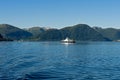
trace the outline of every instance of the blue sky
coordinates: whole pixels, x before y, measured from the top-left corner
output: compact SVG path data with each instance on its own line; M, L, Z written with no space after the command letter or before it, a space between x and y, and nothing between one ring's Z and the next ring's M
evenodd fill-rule
M81 23L90 25L91 26L107 27L111 27L120 28L120 0L0 0L0 24L6 23L9 24L14 25L21 28L25 28L34 26L49 27L60 28L77 24L81 24Z

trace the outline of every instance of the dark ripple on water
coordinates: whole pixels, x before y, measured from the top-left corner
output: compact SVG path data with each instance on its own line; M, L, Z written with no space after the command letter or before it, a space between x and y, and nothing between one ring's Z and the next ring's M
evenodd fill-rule
M58 73L48 72L33 72L35 73L24 74L26 75L22 78L17 79L19 80L22 79L26 79L31 80L36 79L40 80L39 79L43 80L41 79L50 79L48 80L52 79L51 80L55 79L59 79L60 78L56 76L57 74Z

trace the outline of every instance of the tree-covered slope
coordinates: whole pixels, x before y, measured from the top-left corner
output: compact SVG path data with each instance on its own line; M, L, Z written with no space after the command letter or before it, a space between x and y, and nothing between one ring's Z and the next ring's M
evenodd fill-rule
M118 29L111 28L107 28L103 29L104 28L95 27L94 29L103 35L103 36L112 40L120 40L120 30Z
M32 34L26 31L11 25L5 24L0 24L0 34L4 35L2 36L9 39L17 40L27 38L31 36L32 36Z
M109 40L107 39L100 34L100 33L96 31L92 28L89 26L85 24L76 24L78 25L73 25L75 26L68 27L61 29L62 34L63 38L67 37L67 36L73 39L83 41L102 41Z
M68 37L75 40L82 41L105 41L110 40L102 36L102 34L101 34L89 26L85 24L79 24L77 25L71 26L60 29L50 29L43 32L39 35L39 40L48 40L52 41L53 40L61 40L66 38L67 37Z

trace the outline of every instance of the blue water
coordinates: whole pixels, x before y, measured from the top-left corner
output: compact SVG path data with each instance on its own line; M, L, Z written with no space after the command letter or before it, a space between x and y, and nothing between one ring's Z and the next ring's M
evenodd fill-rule
M120 80L120 43L118 42L80 42L73 44L63 44L59 42L0 42L0 80Z

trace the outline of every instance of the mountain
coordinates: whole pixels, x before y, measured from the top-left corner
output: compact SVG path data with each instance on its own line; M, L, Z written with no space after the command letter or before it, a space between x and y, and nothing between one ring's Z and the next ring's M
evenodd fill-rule
M94 29L103 35L103 36L112 40L120 40L120 29L108 28L103 29L103 28L98 27L94 27Z
M32 33L33 36L36 37L38 36L45 31L47 30L41 27L33 27L25 30L29 31L28 32Z
M43 40L47 40L49 39L44 39L46 38L42 35L48 34L46 33L50 31L48 30L52 30L54 28L41 27L33 27L29 28L23 29L31 33L33 35L27 40L38 40L36 41ZM50 37L47 35L46 35L46 37ZM44 32L45 32L45 33L44 34Z
M98 32L94 30L94 29L89 26L85 24L78 24L73 26L72 26L61 29L62 34L62 38L64 38L68 36L69 37L76 40L85 41L103 41L110 40L104 37Z
M62 39L62 36L60 30L56 29L49 29L44 32L40 34L39 38L40 40L51 41L57 41Z
M11 25L7 24L0 24L0 34L4 35L2 36L8 39L16 40L28 38L28 37L32 36L32 34L26 31Z
M109 41L111 39L112 41L111 37L109 37L103 34L102 32L106 33L107 34L111 34L111 32L101 31L104 29L98 29L92 28L86 24L79 24L71 26L65 27L61 29L48 28L38 27L34 27L27 29L21 29L11 25L7 24L0 24L0 33L4 38L8 39L17 40L22 40L20 39L27 40L32 40L47 41L59 41L66 38L67 37L68 37L75 40L82 41ZM117 39L119 39L119 32L120 30L116 30L118 31L118 35ZM113 35L114 38L117 35Z
M89 26L85 24L78 24L76 25L67 27L60 29L49 29L40 33L38 37L38 40L55 41L58 41L66 38L67 37L72 38L70 39L74 39L80 41L106 41L110 40L102 36L102 34L101 34Z

